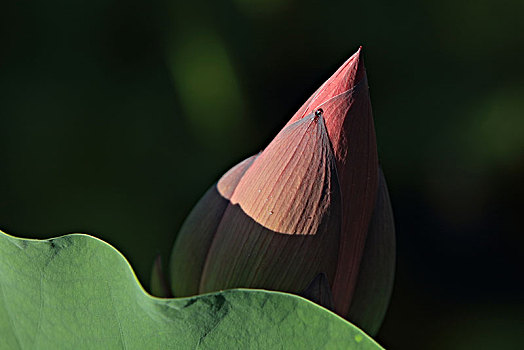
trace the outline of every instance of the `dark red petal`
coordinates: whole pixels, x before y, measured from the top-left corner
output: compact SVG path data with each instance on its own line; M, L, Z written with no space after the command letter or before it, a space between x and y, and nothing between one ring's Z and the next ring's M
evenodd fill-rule
M309 113L322 108L326 126L336 159L338 175L342 196L343 213L339 262L333 288L336 312L343 316L347 315L357 277L360 262L376 194L378 161L374 128L366 74L360 49L344 63L331 78L318 89L287 124L293 123Z
M354 89L347 99L347 107L342 102L339 111L348 111L345 113L335 114L332 119L329 113L325 112L326 124L329 134L334 136L332 141L336 159L342 196L343 212L341 242L337 272L333 286L333 294L335 302L335 311L341 315L347 315L353 292L358 274L360 262L375 201L378 181L378 160L375 135L369 95L366 76ZM362 60L359 60L358 68L364 70ZM340 123L340 118L344 119Z

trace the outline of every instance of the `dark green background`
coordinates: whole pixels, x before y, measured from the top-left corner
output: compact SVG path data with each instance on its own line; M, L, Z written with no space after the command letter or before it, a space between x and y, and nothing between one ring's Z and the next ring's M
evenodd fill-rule
M204 191L230 166L263 148L307 98L359 45L363 45L375 118L380 159L389 182L396 219L398 239L398 270L392 303L378 340L389 349L516 349L524 347L522 332L524 308L522 209L524 166L524 1L399 1L321 2L290 0L235 0L215 2L119 1L40 1L24 2L8 0L0 5L0 229L21 237L49 237L74 232L90 233L115 245L130 261L146 287L154 254L168 255L181 222Z

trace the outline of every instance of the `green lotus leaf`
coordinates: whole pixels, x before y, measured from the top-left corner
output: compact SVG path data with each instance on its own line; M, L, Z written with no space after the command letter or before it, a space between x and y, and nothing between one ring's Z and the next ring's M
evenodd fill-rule
M164 299L153 297L142 288L127 260L112 246L90 235L74 234L46 240L37 240L17 238L0 232L0 349L240 349L382 349L375 341L356 327L329 311L298 296L271 291L238 289L186 298Z

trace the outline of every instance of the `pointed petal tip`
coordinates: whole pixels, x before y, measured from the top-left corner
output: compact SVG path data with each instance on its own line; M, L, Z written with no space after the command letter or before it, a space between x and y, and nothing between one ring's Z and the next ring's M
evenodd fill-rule
M361 82L365 75L365 69L362 51L363 51L363 47L359 45L359 48L355 54L353 55L354 59L354 76L353 87L354 87Z
M286 125L286 127L309 114L314 112L318 107L330 102L333 99L338 97L339 100L351 98L351 92L365 80L366 76L365 69L362 57L362 46L359 46L356 52L348 58L326 82L320 86L317 90L292 117ZM364 83L364 88L367 87L367 83Z
M357 51L350 57L354 59L357 58L357 59L360 58L361 53L363 48L362 45L360 45L357 50Z
M359 46L358 50L345 61L344 63L326 83L326 85L331 85L330 90L339 94L353 89L364 79L365 73L365 69L362 56L362 46Z

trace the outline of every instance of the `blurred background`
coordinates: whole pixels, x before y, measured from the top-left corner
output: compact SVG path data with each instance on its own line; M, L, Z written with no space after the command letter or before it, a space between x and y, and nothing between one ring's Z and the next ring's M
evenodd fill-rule
M154 256L160 252L167 259L180 224L204 191L231 166L262 149L317 87L362 44L367 69L381 163L388 180L397 224L398 248L397 276L391 306L377 341L389 349L524 349L524 241L521 221L524 171L524 2L517 0L497 1L343 1L323 2L288 0L225 0L208 3L197 1L184 2L123 0L55 1L2 2L0 16L0 229L15 236L46 238L74 232L90 233L114 245L128 258L146 289Z

